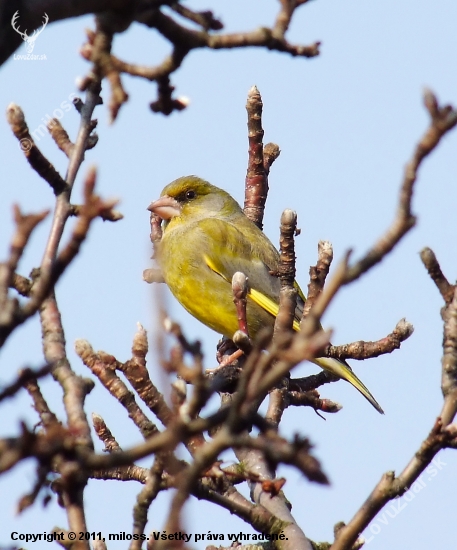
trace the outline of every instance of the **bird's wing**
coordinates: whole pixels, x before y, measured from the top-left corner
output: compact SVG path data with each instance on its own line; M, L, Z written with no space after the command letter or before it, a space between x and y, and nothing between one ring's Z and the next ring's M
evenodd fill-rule
M247 276L249 281L249 297L272 316L276 317L279 310L279 302L280 280L273 274L277 269L279 258L279 254L265 234L252 224L246 224L241 221L237 224L217 218L207 218L199 222L199 230L205 235L210 236L211 240L218 243L218 247L205 247L204 259L207 266L230 284L234 273L241 272ZM300 297L293 329L298 330L303 304L301 297L303 294L296 284Z
M279 257L278 253L265 235L254 226L255 230L248 226L248 231L241 223L237 224L218 218L212 217L199 221L198 226L202 236L207 242L205 250L211 259L216 272L228 279L230 283L234 273L240 271L256 279L256 284L265 292L271 295L277 295L280 287L279 280L269 272L277 268Z

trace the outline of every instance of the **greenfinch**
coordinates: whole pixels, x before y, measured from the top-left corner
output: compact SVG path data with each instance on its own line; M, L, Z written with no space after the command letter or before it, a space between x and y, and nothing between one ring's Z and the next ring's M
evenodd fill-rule
M158 248L157 259L165 281L173 294L186 310L203 323L215 331L229 338L239 329L238 319L231 286L232 276L237 272L243 272L248 279L248 287L246 314L249 337L254 338L263 327L273 326L279 307L280 280L272 274L278 270L279 253L267 237L252 221L247 218L238 203L226 192L195 176L185 176L174 181L164 188L159 198L147 208L162 219L163 236ZM346 362L330 358L317 358L313 361L322 368L350 383L382 414L382 409L370 392L354 373ZM305 298L297 284L299 294L293 328L298 331Z

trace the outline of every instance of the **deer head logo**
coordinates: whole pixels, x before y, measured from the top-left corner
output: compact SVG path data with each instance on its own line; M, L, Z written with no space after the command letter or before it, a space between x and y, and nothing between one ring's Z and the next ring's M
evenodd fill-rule
M46 26L49 20L48 16L45 12L43 19L43 24L40 30L34 30L32 35L29 37L27 34L27 29L23 32L21 32L19 26L17 26L17 21L19 17L19 10L17 10L13 16L11 22L12 27L22 38L25 43L26 41L26 50L28 54L31 54L33 51L37 37L39 36Z

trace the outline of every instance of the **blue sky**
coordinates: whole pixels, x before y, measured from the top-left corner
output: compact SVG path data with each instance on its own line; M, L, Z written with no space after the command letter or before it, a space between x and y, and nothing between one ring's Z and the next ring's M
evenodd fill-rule
M282 152L271 173L264 232L277 243L279 218L283 208L295 208L302 233L296 240L298 279L306 288L308 267L315 262L318 240L331 240L336 261L351 247L356 259L382 234L394 215L403 168L429 121L421 99L425 85L435 91L440 101L457 104L456 35L457 6L453 0L385 2L329 1L310 2L296 13L288 39L306 44L322 40L322 56L309 60L256 49L233 51L194 51L172 79L177 95L189 98L189 109L168 117L152 114L147 105L156 98L155 84L125 76L123 82L131 98L110 127L106 106L97 108L99 143L87 156L76 182L73 199L80 203L82 180L89 164L98 166L98 191L105 197L118 197L125 219L116 224L95 222L82 252L57 286L57 297L62 313L70 361L76 373L90 374L72 350L78 337L122 360L128 359L138 320L150 331L151 351L148 364L152 377L162 389L167 386L153 351L156 295L142 280L142 270L150 265L149 218L146 207L173 178L194 173L229 191L242 203L247 154L245 101L249 88L255 83L263 95L265 140L279 143ZM456 278L457 131L448 135L422 166L412 202L419 224L381 264L338 295L323 319L334 331L333 343L379 339L391 331L403 316L416 326L413 336L394 354L352 365L387 413L379 416L353 388L343 382L323 388L322 395L343 403L343 410L324 421L308 409L286 410L282 426L283 433L309 436L332 483L328 489L311 484L288 467L278 471L289 480L284 488L296 519L310 538L331 541L334 523L349 520L386 470L401 471L429 431L441 408L440 371L442 328L440 317L441 299L418 258L424 245L433 248L450 282ZM0 104L4 110L11 101L20 104L32 131L76 91L75 81L90 69L78 53L87 27L94 28L91 16L75 20L49 25L37 40L34 54L46 54L46 61L9 60L1 69ZM456 464L452 450L441 453L435 474L426 474L423 487L404 507L378 517L375 527L364 532L371 550L408 546L420 550L436 546L453 548ZM53 193L28 166L4 118L0 122L0 257L5 259L12 230L12 203L18 203L25 213L53 207ZM65 516L54 501L45 511L38 503L19 517L15 515L16 500L34 484L34 463L29 460L0 478L1 505L0 545L11 545L10 531L38 532L66 525ZM106 533L132 530L131 510L140 487L134 483L90 482L86 495L89 530ZM42 360L40 328L36 318L15 332L0 354L0 383L7 384L24 365L39 366ZM213 8L230 32L272 24L278 3L266 0L241 2L187 3L198 9ZM169 50L157 34L136 24L114 41L114 53L125 60L154 66ZM252 531L244 522L202 501L191 500L186 508L186 529L192 533ZM123 410L98 384L87 400L87 411L101 414L123 448L141 441ZM169 315L180 321L188 337L203 339L206 367L213 367L217 335L187 315L163 288ZM1 436L16 435L21 419L33 426L37 419L25 392L2 405ZM50 223L44 222L34 235L19 268L25 276L40 261ZM64 175L67 160L47 135L37 144ZM168 496L162 494L150 511L148 530L162 528ZM60 388L47 380L42 386L49 403L63 419ZM70 109L60 121L74 138L79 117ZM315 372L315 367L305 363L297 368L298 375ZM107 104L109 92L105 85L102 94ZM28 547L41 550L43 542ZM111 542L109 549L125 547Z

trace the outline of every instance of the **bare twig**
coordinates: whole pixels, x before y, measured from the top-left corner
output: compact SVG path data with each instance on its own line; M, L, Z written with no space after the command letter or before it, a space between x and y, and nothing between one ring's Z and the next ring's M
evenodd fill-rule
M38 224L45 219L49 212L45 211L38 214L23 215L17 205L14 205L13 210L16 229L11 242L9 257L5 263L0 264L0 347L18 323L18 317L20 313L20 307L17 301L8 297L8 289L16 283L26 292L30 291L32 284L28 285L23 282L15 273L16 268L33 231Z
M279 296L279 309L278 314L275 320L273 338L276 339L280 333L292 330L294 320L297 301L297 291L294 285L295 281L295 248L294 237L296 229L297 219L297 213L287 208L282 214L280 226L280 259L278 267L278 273L281 283L281 288Z
M205 31L214 30L221 30L223 26L222 22L214 17L213 13L209 11L196 12L183 5L178 2L173 2L170 7L177 13L183 17L201 26Z
M51 365L45 365L39 369L33 370L29 368L25 368L20 371L19 375L15 381L0 392L0 401L13 396L22 388L26 387L27 383L31 381L35 381L38 379L48 375L51 369Z
M34 408L40 418L41 424L45 430L54 428L61 425L56 415L52 412L43 396L36 380L31 378L25 385L26 390L32 399Z
M127 388L125 384L117 375L115 371L117 363L116 359L111 355L101 352L95 353L89 343L83 340L77 340L75 343L75 350L83 362L101 382L104 386L128 412L129 417L138 428L145 439L158 432L158 428L148 419L136 402L134 396Z
M312 446L308 439L295 436L291 442L288 441L271 430L267 434L254 437L243 434L231 437L230 447L241 448L254 449L262 452L271 468L275 470L277 465L281 463L293 465L309 480L321 484L328 484L329 482L327 477L323 471L318 460L311 455Z
M49 468L38 464L36 471L36 480L33 487L32 491L25 495L21 497L17 505L17 513L20 514L25 510L31 506L32 506L38 496L38 495L45 485L47 480L47 476L50 472Z
M313 408L317 411L319 410L328 413L335 413L342 409L341 405L328 399L321 399L316 391L301 392L289 391L287 396L288 402L288 406L308 406Z
M69 137L67 133L57 118L53 118L48 122L47 127L50 134L56 144L63 153L70 159L74 146Z
M242 33L222 34L213 34L195 31L180 25L172 18L157 10L142 14L136 19L148 26L156 28L161 34L171 42L189 51L196 48L225 49L252 47L265 47L272 50L287 53L293 56L312 57L319 55L319 42L307 46L290 44L285 38L276 35L272 29L266 27L262 27L255 30Z
M268 407L267 412L265 416L266 420L277 430L279 426L284 411L287 406L287 402L289 394L286 387L282 388L274 388L269 394Z
M57 198L52 227L46 248L42 259L41 268L43 272L49 272L52 268L67 219L70 214L70 196L75 179L85 155L87 142L93 129L92 116L94 109L100 102L100 82L93 82L88 88L86 95L86 102L80 105L80 111L81 119L80 126L69 163L66 176L66 180L68 187L66 191L60 194Z
M281 7L280 11L277 16L273 30L273 35L279 39L283 39L288 29L293 15L296 8L306 3L309 0L280 0Z
M150 470L144 487L137 496L136 502L133 511L133 534L139 536L136 540L133 538L128 550L140 550L142 547L142 543L141 536L144 532L148 517L148 511L151 504L158 494L161 487L160 485L163 471L163 466L160 459L156 458L153 465Z
M263 375L260 380L256 379L254 383L250 384L250 398L263 396L276 384L295 366L303 360L312 360L322 352L320 350L328 344L329 334L322 331L315 333L312 337L308 337L302 332L296 333L291 340L289 345L285 349L282 344L274 355L272 348L269 352L273 354L271 358L261 358L257 369L263 373ZM278 361L274 362L277 355Z
M143 280L149 284L154 283L164 283L165 281L163 277L162 271L158 268L150 268L143 270Z
M10 284L10 288L14 288L19 294L25 297L29 296L33 284L31 280L16 273L15 272L12 276Z
M56 228L55 221L59 217L58 224L66 222L57 215L57 207L55 212L54 223L42 263L38 281L33 287L31 298L22 308L20 314L16 316L16 326L32 315L42 306L43 302L62 274L78 253L82 244L86 238L91 224L102 212L112 209L118 201L113 200L104 202L94 193L96 174L94 168L88 172L84 185L85 204L81 207L80 214L69 241L58 254L57 258L51 258L50 253L54 250L52 246ZM41 307L41 318L46 307ZM68 206L65 220L71 210ZM57 203L63 195L57 197Z
M234 298L233 300L236 308L239 326L239 330L249 336L246 308L247 304L247 298L248 288L247 279L244 273L236 272L232 278L232 291Z
M112 55L111 58L112 67L120 73L124 73L151 81L156 81L169 76L173 72L179 68L188 51L178 47L174 47L171 54L163 60L163 61L160 65L153 67L149 67L125 62Z
M446 304L448 304L452 301L454 294L454 287L448 281L444 275L433 251L429 248L425 248L421 250L420 255L422 261L428 272L438 289Z
M131 362L127 362L124 364L119 363L117 366L126 377L139 396L148 407L160 420L165 425L169 425L173 417L172 412L166 403L163 396L152 382L146 368Z
M249 148L248 165L245 186L244 214L262 230L265 204L268 192L268 181L266 172L264 167L263 146L263 137L264 133L261 118L263 106L261 96L255 85L249 90L246 107L248 115L248 132Z
M395 349L399 349L402 342L409 338L413 334L414 328L412 324L406 321L406 319L402 319L397 324L393 332L389 334L385 337L377 341L371 342L361 341L339 346L329 346L325 352L325 356L335 358L341 360L351 359L362 360L377 357L384 354L390 353Z
M429 127L416 147L411 160L407 164L401 188L396 217L391 225L373 247L367 252L365 256L349 268L345 278L345 284L353 281L382 260L395 246L401 239L416 224L416 218L411 211L411 205L414 187L418 174L418 170L424 158L434 150L443 136L457 124L457 111L448 105L440 107L435 96L429 89L424 92L424 102L431 119Z
M105 451L110 452L117 452L122 451L122 449L109 429L101 416L97 414L93 413L92 418L93 426L97 436L105 445Z
M170 318L166 317L163 322L166 332L170 333L176 338L184 351L195 357L202 357L201 341L190 342L186 337L182 331L181 326L177 323L172 321Z
M444 323L442 367L442 372L441 387L444 399L443 408L440 417L444 427L452 422L457 412L457 286L455 286L453 300L443 309L442 314Z
M352 252L350 249L338 265L333 275L324 289L322 290L304 319L302 319L301 326L301 331L307 334L311 334L320 329L320 322L323 314L331 301L340 288L345 284L345 277L347 273L349 263L349 259Z
M163 235L162 228L162 224L161 226L162 221L160 217L151 211L150 216L150 226L151 230L150 235L150 239L153 246L153 254L152 258L155 258L157 253L157 247L158 247Z
M168 75L156 78L157 84L158 96L156 100L150 103L151 110L156 113L161 113L167 116L171 114L175 111L180 111L186 108L189 102L186 98L174 98L173 94L175 87L171 85L169 76Z
M139 482L145 484L148 477L148 469L133 465L128 466L123 466L102 470L92 471L89 476L93 479L103 480L112 479L110 480L127 481L134 480ZM105 423L101 416L93 413L92 418L94 428L99 439L103 442L105 446L104 450L111 453L122 452L122 449Z
M323 290L326 278L329 272L330 266L333 259L333 249L331 243L327 241L319 241L318 246L318 259L315 266L311 266L309 271L310 279L308 286L308 293L303 312L303 320L307 316L313 305L322 292Z
M306 392L313 390L325 384L337 381L337 379L329 376L331 375L326 371L323 370L317 374L295 379L291 377L289 385L291 391L295 391Z
M279 156L280 154L280 149L278 145L274 143L268 143L264 146L263 153L263 161L265 174L268 176L272 165Z
M92 74L83 81L81 88L83 90L93 82L106 78L110 84L111 94L109 103L110 123L116 119L122 105L128 100L128 96L123 87L119 71L115 66L111 55L111 51L113 36L113 30L107 22L107 17L102 20L97 17L97 27L96 32L87 29L88 42L82 47L81 52L82 56L93 63Z
M24 113L18 105L11 103L7 109L7 119L15 136L18 140L21 148L31 166L45 181L49 183L55 194L57 196L64 192L67 188L67 184L54 167L44 156L38 148L30 134L28 127L25 121Z
M114 209L107 204L106 207L99 210L98 216L104 221L116 222L124 218L123 214L117 210ZM70 207L70 216L80 216L84 208L84 205L72 204Z

